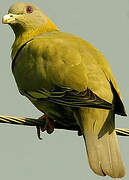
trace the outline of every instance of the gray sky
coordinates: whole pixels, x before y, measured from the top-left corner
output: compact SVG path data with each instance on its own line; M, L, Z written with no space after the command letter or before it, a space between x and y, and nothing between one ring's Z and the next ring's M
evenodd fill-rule
M39 141L36 136L36 132L35 128L6 125L0 124L0 179L26 180L30 179L33 180L37 179L54 180L94 180L99 180L104 178L94 174L89 167L82 137L78 137L77 134L78 133L58 130L51 135L42 132L43 141ZM129 95L128 91L129 87L129 13L129 4L128 0L58 0L33 0L31 1L27 1L35 4L41 8L56 24L62 31L68 32L84 38L90 42L106 56L110 64L123 96L123 100L126 108L127 114L129 114ZM1 59L0 64L0 81L1 85L0 90L0 114L11 115L15 115L25 117L34 117L36 118L42 115L27 99L19 94L13 77L11 71L11 57L10 59L11 48L14 38L13 32L9 26L0 24L1 37L0 38ZM129 138L120 137L119 142L121 151L126 168L126 175L123 180L129 179ZM0 7L1 17L7 13L9 6L16 2L15 0L3 0ZM116 116L116 127L129 127L129 119L121 116ZM107 180L112 178L106 177Z

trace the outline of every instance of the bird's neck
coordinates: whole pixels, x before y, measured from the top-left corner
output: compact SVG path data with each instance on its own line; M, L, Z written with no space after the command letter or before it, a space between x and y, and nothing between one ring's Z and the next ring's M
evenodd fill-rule
M59 31L59 30L54 23L50 20L49 20L47 24L36 28L32 29L28 31L25 31L21 33L16 34L15 32L15 37L16 37L12 47L12 52L11 57L12 55L12 60L13 60L18 50L24 43L33 38L41 34L49 32L58 31Z

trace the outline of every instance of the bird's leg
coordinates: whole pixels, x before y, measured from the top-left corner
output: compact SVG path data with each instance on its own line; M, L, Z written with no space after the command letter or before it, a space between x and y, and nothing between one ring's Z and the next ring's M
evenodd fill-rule
M43 121L43 125L41 126L36 126L37 130L37 135L40 140L42 139L40 136L40 131L45 132L43 131L47 131L48 134L51 134L54 130L54 128L59 129L64 129L69 130L78 131L78 136L81 136L82 134L82 132L80 128L78 127L80 126L70 126L68 127L61 124L56 121L55 121L50 118L46 115L46 114L42 116L38 119Z
M40 131L44 132L46 130L48 134L51 134L54 130L54 120L53 120L50 118L46 115L46 114L42 116L38 119L43 120L44 124L45 125L40 126L36 126L37 130L37 135L40 140L42 139L40 136Z
M66 130L77 131L78 132L78 136L82 136L83 133L82 132L79 126L77 125L72 125L66 126L64 125L59 123L59 122L55 120L54 123L54 128L57 129L62 129Z

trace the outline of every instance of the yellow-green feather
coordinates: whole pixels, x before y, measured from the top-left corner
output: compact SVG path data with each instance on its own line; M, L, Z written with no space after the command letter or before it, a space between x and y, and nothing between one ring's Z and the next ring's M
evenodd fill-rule
M29 40L33 38L34 38L34 37L47 32L58 31L59 31L58 27L48 18L47 24L46 24L43 26L37 27L39 28L29 29L31 30L24 33L20 34L21 35L17 37L14 42L12 48L12 55L11 53L12 60L14 59L17 52L22 45Z

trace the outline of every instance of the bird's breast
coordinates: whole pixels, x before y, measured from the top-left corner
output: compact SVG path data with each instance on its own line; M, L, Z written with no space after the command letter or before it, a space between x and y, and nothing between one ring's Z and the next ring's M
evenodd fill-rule
M13 68L13 72L18 88L23 90L30 91L31 91L43 88L49 89L50 84L47 78L47 75L45 69L45 65L43 60L42 57L33 57L35 56L31 54L33 53L27 51L27 52L23 49L18 55L14 66Z

